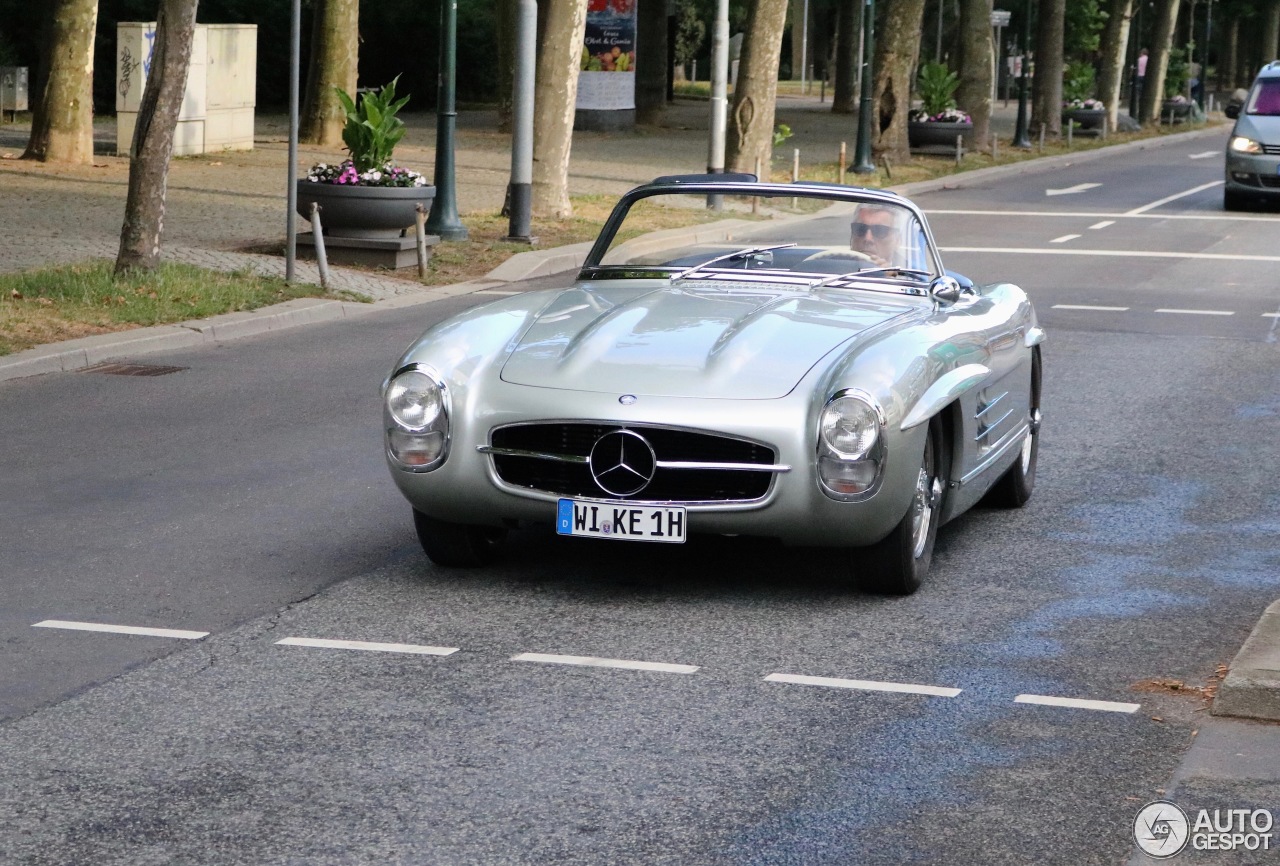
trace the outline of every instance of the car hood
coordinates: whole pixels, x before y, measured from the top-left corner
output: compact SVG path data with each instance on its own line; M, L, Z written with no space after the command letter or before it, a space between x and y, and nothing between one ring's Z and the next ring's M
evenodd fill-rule
M1247 137L1265 144L1280 144L1280 116L1264 115L1253 115L1241 114L1237 121L1234 134Z
M559 294L520 337L503 368L501 378L512 384L580 391L657 396L739 399L770 399L785 396L822 357L841 344L896 317L911 314L917 305L908 298L864 292L839 291L818 296L792 290L771 291L741 283L728 287L578 287Z

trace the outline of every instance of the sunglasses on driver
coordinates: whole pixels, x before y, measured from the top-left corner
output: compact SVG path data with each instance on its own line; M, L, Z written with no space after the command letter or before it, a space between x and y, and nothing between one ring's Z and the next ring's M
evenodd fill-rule
M869 233L875 240L883 240L887 238L896 231L895 227L889 225L877 224L870 224L859 222L855 222L850 225L854 237L862 237Z

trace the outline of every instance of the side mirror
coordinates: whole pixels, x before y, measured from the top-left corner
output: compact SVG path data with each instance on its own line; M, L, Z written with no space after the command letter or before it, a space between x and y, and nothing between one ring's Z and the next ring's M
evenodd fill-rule
M944 275L934 278L931 282L929 288L929 296L940 303L953 304L959 300L963 291L959 281L953 277Z
M1229 119L1236 119L1239 117L1241 105L1230 103L1224 108L1224 115Z

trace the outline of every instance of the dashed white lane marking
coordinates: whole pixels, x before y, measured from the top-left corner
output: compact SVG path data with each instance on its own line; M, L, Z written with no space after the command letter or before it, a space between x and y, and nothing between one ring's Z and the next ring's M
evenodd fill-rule
M275 642L279 645L380 652L424 655L447 656L457 652L459 648L422 645L344 640L319 639L296 637L290 637Z
M479 295L494 295L507 296L521 294L519 291L503 290L479 290L470 294Z
M1269 313L1263 313L1262 316L1272 318L1280 318L1280 313L1274 312Z
M1154 311L1158 313L1192 315L1230 316L1235 314L1233 311L1198 309L1159 308Z
M945 246L938 249L943 252L994 254L1065 255L1072 256L1191 259L1198 260L1280 262L1280 256L1236 254L1201 253L1178 251L1114 250L1066 248L1001 248L979 247Z
M523 653L511 657L511 661L516 661L610 668L684 674L691 674L699 670L699 666L591 657L535 653Z
M1138 215L1154 209L1174 201L1217 186L1223 185L1225 181L1220 179L1194 187L1183 192L1168 196L1146 205L1126 212L1126 215Z
M766 681L837 688L914 694L943 697L955 697L961 693L962 689L954 688L892 682L869 681L777 673L773 673L765 677Z
M1195 160L1210 158L1222 155L1220 151L1205 151L1194 154L1189 154L1187 158Z
M1087 227L1091 230L1099 230L1115 224L1115 220L1104 220Z
M1054 309L1062 309L1091 311L1114 312L1120 312L1129 311L1129 307L1098 306L1091 305L1056 304L1051 307Z
M1127 713L1134 713L1140 708L1140 704L1068 698L1029 694L1020 694L1015 699L1015 703L1084 709L1112 712Z
M46 620L33 624L32 627L61 629L171 638L193 640L201 639L208 636L209 632L131 626L56 620Z
M1081 237L1083 235L1077 234L1067 234L1051 240L1050 243L1064 243Z

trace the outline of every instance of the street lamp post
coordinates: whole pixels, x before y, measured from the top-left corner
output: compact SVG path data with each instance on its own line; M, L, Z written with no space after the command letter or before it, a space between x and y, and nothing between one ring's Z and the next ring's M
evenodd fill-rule
M855 163L850 169L857 174L867 174L875 171L871 151L873 84L870 69L874 53L874 0L865 0L863 10L863 47L861 61L861 91L859 109L859 123L855 151Z
M1028 82L1030 37L1031 0L1027 0L1024 11L1022 57L1019 84L1019 103L1014 138L1011 146L1028 149L1032 146L1028 134Z
M425 229L445 240L466 240L470 234L458 217L455 172L454 136L456 124L456 30L457 0L444 0L441 4L441 16L437 114L437 127L434 182L436 191Z

